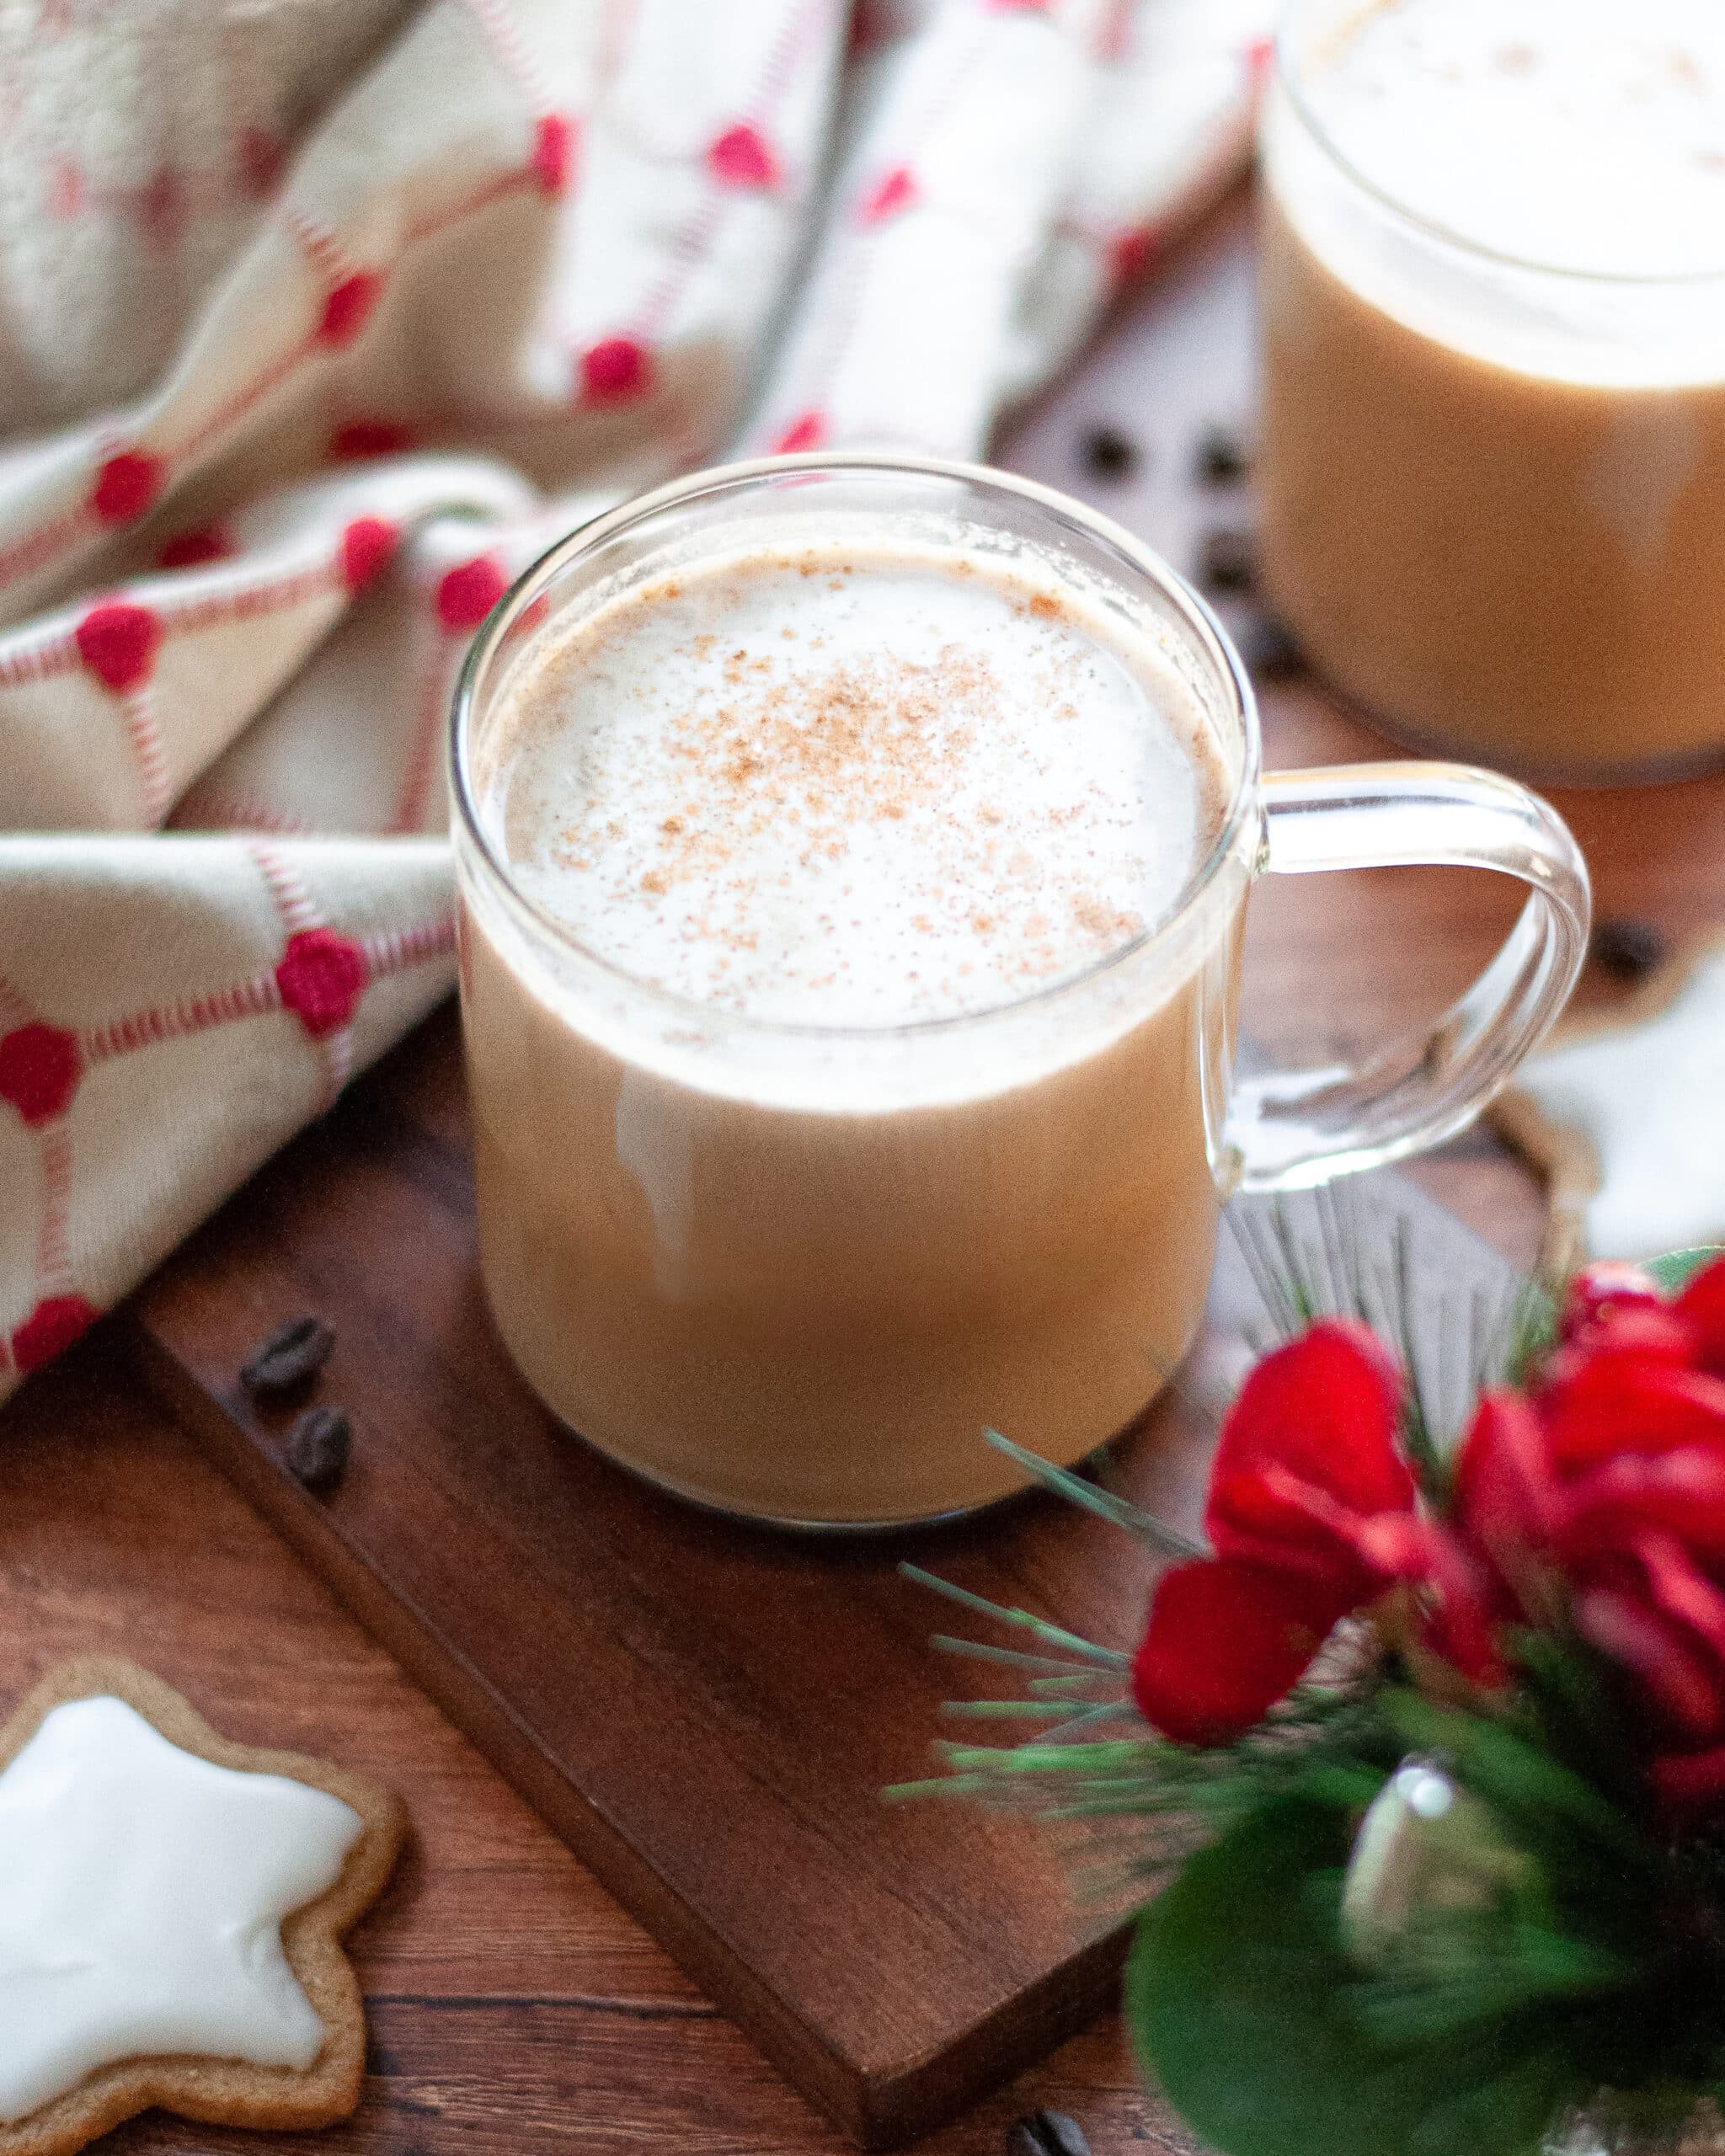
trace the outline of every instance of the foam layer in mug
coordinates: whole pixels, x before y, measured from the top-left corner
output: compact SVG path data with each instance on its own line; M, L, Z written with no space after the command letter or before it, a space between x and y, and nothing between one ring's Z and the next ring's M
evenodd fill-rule
M1340 153L1397 203L1477 246L1551 267L1608 275L1682 275L1725 270L1725 9L1717 0L1385 0L1313 56L1306 88L1313 110Z
M1079 974L1172 913L1221 828L1226 786L1195 696L1159 647L1099 616L1054 574L908 544L887 549L835 546L734 554L622 595L523 659L509 686L481 809L520 889L593 953L631 976L714 1011L782 1024L876 1027L958 1016L1007 1004Z

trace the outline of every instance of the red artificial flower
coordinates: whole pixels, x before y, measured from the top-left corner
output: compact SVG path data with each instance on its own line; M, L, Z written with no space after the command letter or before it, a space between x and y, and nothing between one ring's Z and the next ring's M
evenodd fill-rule
M1632 1311L1664 1313L1666 1303L1652 1276L1639 1266L1620 1261L1599 1261L1582 1269L1570 1282L1559 1316L1559 1337L1569 1341L1599 1319Z
M1628 1267L1590 1267L1573 1286L1560 1322L1560 1342L1530 1395L1493 1394L1482 1400L1457 1461L1451 1527L1482 1580L1493 1619L1543 1624L1566 1610L1578 1633L1628 1673L1652 1736L1651 1782L1667 1804L1686 1812L1725 1800L1725 1260L1719 1260L1668 1301L1650 1277Z
M1134 1694L1140 1710L1163 1734L1177 1741L1201 1745L1224 1744L1254 1725L1301 1677L1346 1608L1327 1585L1300 1572L1225 1557L1181 1564L1167 1572L1157 1585L1149 1625L1133 1666Z
M1694 1277L1677 1299L1674 1308L1677 1315L1691 1330L1696 1366L1712 1375L1725 1379L1725 1260L1717 1261Z
M1260 1362L1248 1376L1223 1426L1207 1499L1204 1525L1216 1556L1176 1566L1159 1582L1133 1673L1134 1698L1148 1721L1178 1742L1224 1743L1254 1725L1298 1680L1339 1620L1403 1577L1429 1570L1428 1536L1414 1517L1415 1483L1397 1443L1404 1386L1397 1362L1370 1329L1348 1320L1325 1320Z

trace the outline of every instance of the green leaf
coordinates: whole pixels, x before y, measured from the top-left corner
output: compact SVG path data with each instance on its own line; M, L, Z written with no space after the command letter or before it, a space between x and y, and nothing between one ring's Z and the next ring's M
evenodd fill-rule
M1714 1261L1725 1257L1725 1246L1706 1246L1670 1252L1648 1261L1646 1267L1668 1296L1680 1292L1696 1273Z
M1342 1952L1312 1884L1347 1862L1349 1817L1308 1803L1263 1807L1190 1861L1141 1920L1127 1972L1126 2013L1141 2063L1198 2134L1226 2156L1535 2156L1544 2129L1574 2078L1569 2067L1509 2025L1489 2031L1484 2041L1394 2048L1370 2041L1352 2017L1348 1994L1358 1975Z

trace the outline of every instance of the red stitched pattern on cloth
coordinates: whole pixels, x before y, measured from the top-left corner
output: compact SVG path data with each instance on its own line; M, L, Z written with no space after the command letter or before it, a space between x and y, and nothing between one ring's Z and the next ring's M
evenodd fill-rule
M36 1128L61 1116L72 1102L83 1066L77 1034L37 1021L16 1027L0 1038L0 1099L13 1107L27 1127Z
M30 328L29 361L0 391L0 1391L74 1340L179 1228L163 1190L192 1117L208 1118L205 1188L237 1179L445 991L453 970L446 852L440 767L451 686L470 637L527 561L596 506L726 454L892 442L974 456L1005 389L1028 387L1024 297L1056 254L1070 302L1032 359L1045 373L1127 270L1238 163L1272 0L1219 0L1174 18L1155 0L989 0L920 11L879 0L739 0L687 12L668 38L654 5L602 10L569 0L430 0L396 35L387 0L353 0L344 64L309 29L248 50L232 107L154 45L143 0L53 3L7 92L44 226L29 251L66 270L24 291L0 243L0 301ZM134 93L113 112L67 109L52 82L114 80L120 48ZM164 356L141 385L136 353L147 325ZM979 348L981 322L1012 327L1012 354Z

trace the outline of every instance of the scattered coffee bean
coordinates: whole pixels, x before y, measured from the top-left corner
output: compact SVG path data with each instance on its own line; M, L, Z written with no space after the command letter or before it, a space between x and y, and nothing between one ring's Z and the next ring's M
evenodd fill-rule
M349 1461L352 1435L350 1422L342 1411L327 1406L308 1409L295 1423L288 1438L285 1460L291 1473L308 1489L318 1492L332 1490L340 1483Z
M1234 641L1250 674L1273 680L1291 678L1305 670L1304 653L1290 629L1274 616L1254 615L1235 628Z
M1008 2131L1007 2137L1007 2156L1090 2156L1090 2146L1082 2130L1071 2116L1053 2109L1044 2109L1018 2119Z
M1610 975L1627 982L1639 981L1656 969L1667 955L1665 937L1650 924L1626 918L1614 918L1599 921L1592 931L1590 955L1595 963Z
M1245 478L1251 467L1250 452L1242 437L1233 429L1220 424L1209 427L1199 437L1196 456L1196 472L1200 483L1209 486L1227 486Z
M1092 476L1108 479L1123 479L1132 475L1140 464L1142 452L1138 444L1120 429L1103 424L1090 430L1082 439L1082 456L1087 468Z
M1214 592L1244 592L1254 588L1257 574L1257 550L1254 535L1249 530L1231 526L1218 526L1207 531L1201 543L1200 579L1205 590Z
M241 1383L251 1393L266 1398L286 1396L308 1385L327 1363L335 1344L333 1329L323 1320L307 1315L284 1324L259 1344L241 1371Z

